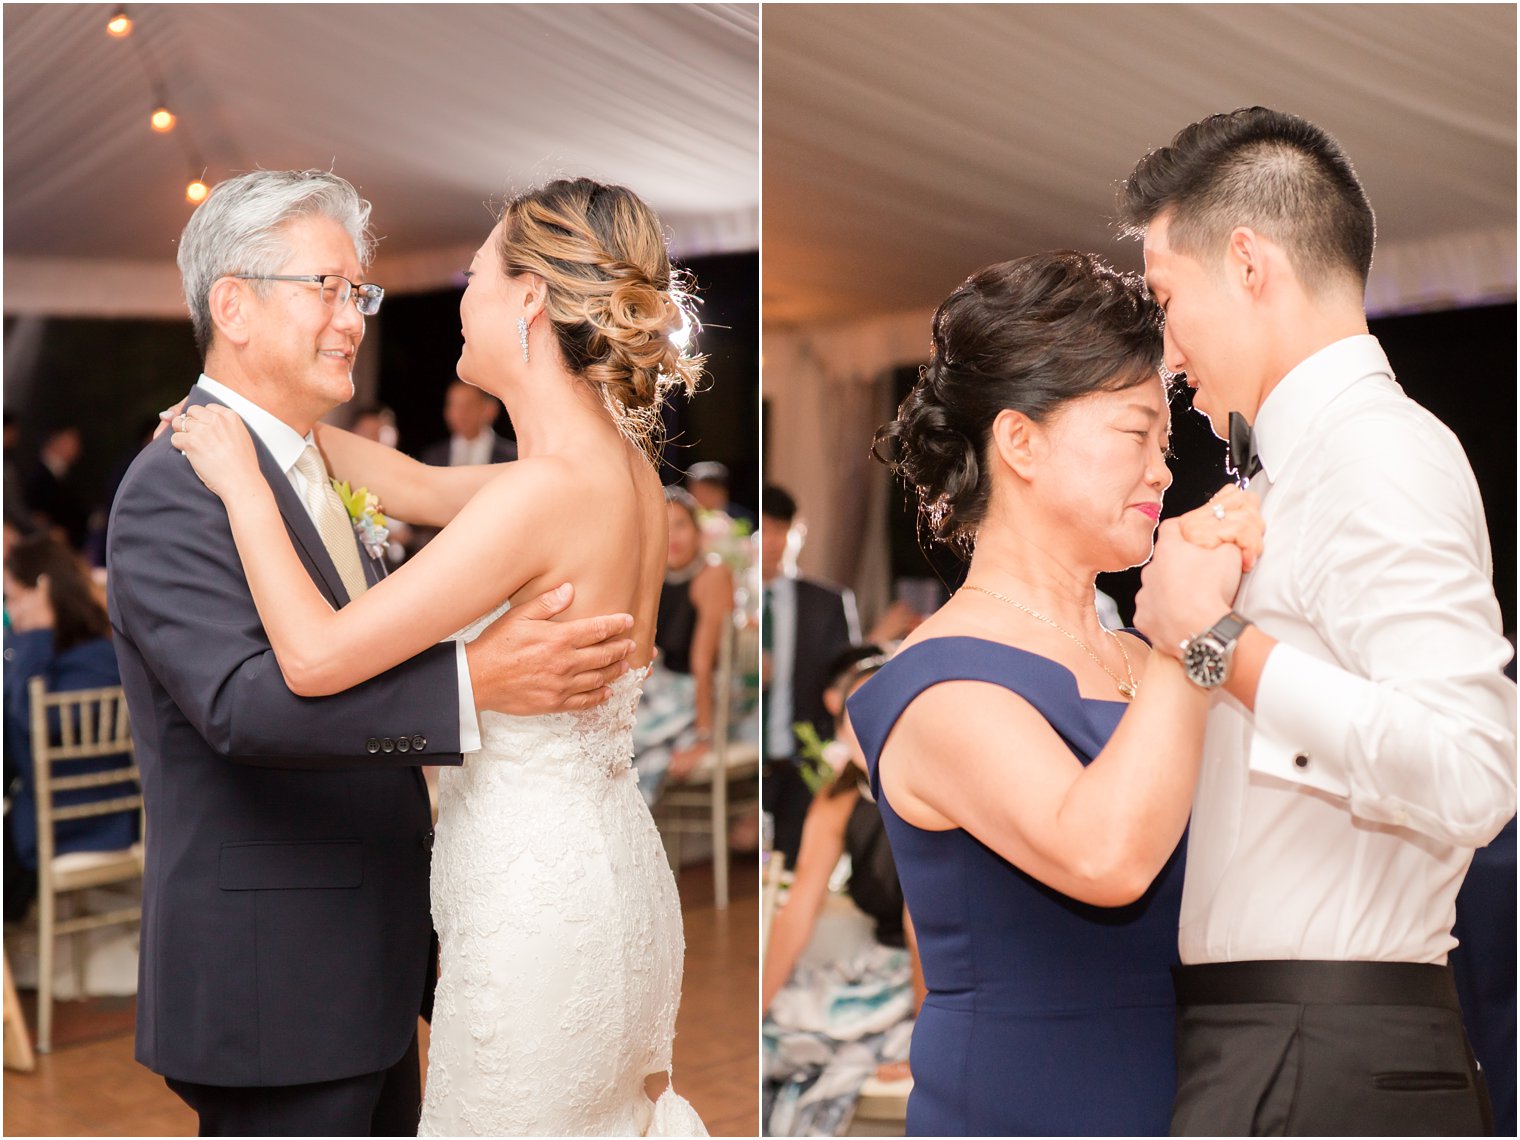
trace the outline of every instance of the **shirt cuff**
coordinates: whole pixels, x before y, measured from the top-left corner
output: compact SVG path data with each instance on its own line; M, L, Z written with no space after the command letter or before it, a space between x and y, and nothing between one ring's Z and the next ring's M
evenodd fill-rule
M477 751L482 748L482 742L464 643L456 640L459 711L459 740L461 753Z
M1350 797L1349 766L1344 747L1348 736L1347 717L1360 705L1365 681L1286 643L1278 641L1269 654L1258 683L1249 764L1250 770L1328 793L1344 800Z

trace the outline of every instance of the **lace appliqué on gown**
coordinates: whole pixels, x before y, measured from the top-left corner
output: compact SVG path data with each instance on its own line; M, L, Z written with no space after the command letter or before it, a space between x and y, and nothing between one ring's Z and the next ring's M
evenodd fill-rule
M485 712L480 718L484 746L459 768L442 769L432 872L432 909L441 944L441 973L435 1001L420 1135L707 1135L693 1109L671 1092L652 1105L644 1091L645 1076L669 1070L685 946L678 897L659 837L630 767L633 722L643 673L635 670L613 682L611 699L591 711L522 718ZM504 606L469 626L460 636L467 642L505 610Z

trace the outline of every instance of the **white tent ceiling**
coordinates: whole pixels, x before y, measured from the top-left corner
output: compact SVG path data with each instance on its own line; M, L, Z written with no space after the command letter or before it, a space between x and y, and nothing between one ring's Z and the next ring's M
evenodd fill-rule
M758 245L758 10L755 4L601 5L383 4L127 5L135 24L132 40L113 40L104 33L113 5L7 4L4 9L4 137L5 311L181 314L173 245L190 212L183 187L204 165L209 182L252 168L333 168L374 202L373 225L383 239L372 276L392 289L438 287L460 267L490 227L487 200L557 175L588 175L632 187L661 213L678 255L752 249ZM175 133L156 136L146 122L155 102L148 71L161 75L166 102L180 117Z
M777 5L764 10L764 299L767 327L844 322L874 314L931 307L970 271L990 261L1040 249L1067 247L1101 250L1126 267L1139 267L1138 250L1115 241L1109 226L1115 188L1140 156L1205 114L1259 103L1298 113L1331 130L1350 153L1378 215L1378 249L1368 298L1373 311L1514 297L1516 192L1516 9L1511 5Z

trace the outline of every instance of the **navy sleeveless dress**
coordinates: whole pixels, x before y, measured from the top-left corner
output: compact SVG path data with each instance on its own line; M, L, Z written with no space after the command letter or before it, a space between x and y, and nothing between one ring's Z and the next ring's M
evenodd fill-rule
M1070 671L1050 659L973 636L921 641L900 652L849 699L849 713L866 759L915 930L928 994L914 1028L910 1059L914 1082L906 1119L908 1135L1167 1135L1175 1083L1171 968L1176 962L1185 837L1142 899L1124 907L1102 908L1077 901L1038 882L961 829L929 832L902 821L882 791L876 760L900 715L918 695L938 683L968 679L996 684L1019 694L1041 713L1084 765L1098 754L1119 722L1125 703L1082 698Z

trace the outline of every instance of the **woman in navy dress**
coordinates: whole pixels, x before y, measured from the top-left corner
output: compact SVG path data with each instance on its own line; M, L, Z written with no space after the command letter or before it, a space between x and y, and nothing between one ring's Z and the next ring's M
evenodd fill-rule
M8 874L5 907L7 919L22 917L36 890L37 828L31 728L30 679L41 675L52 693L107 687L121 683L107 616L76 554L55 538L38 535L14 546L3 572L8 624L5 637L4 726L6 782L11 799L6 825ZM139 838L136 812L119 813L58 822L55 826L55 853L125 849ZM116 784L101 788L61 792L56 797L57 807L130 794L136 786ZM122 766L121 756L69 763L65 775L81 775Z
M1055 252L993 265L972 276L939 307L933 323L933 357L894 420L877 434L877 451L917 493L933 535L971 555L966 583L849 702L899 871L929 991L913 1033L908 1131L912 1135L1166 1134L1174 1088L1172 987L1186 822L1199 763L1207 695L1135 634L1104 631L1095 607L1095 574L1140 564L1149 557L1165 488L1169 414L1161 373L1161 314L1136 276L1117 274L1093 255ZM1259 549L1260 525L1250 497L1230 489L1183 521L1187 536L1215 549L1218 579L1199 583L1228 609L1245 561Z

